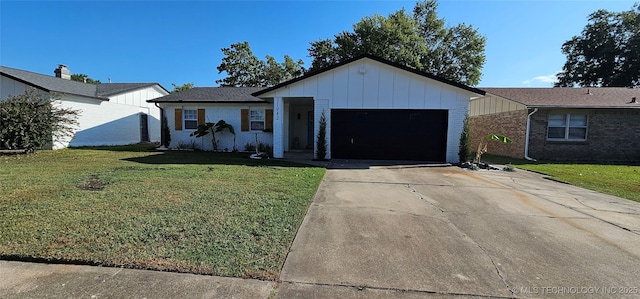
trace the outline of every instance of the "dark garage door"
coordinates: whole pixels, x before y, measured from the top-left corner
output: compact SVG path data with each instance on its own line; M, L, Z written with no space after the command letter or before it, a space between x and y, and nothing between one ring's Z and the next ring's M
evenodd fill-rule
M439 162L446 162L446 150L448 110L371 110L331 109L331 152L332 158L351 159L415 160Z

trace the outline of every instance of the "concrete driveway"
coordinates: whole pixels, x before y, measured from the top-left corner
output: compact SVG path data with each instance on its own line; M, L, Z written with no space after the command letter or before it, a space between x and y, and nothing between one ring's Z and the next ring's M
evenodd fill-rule
M359 298L488 297L640 297L640 204L630 201L547 180L540 175L520 170L514 173L498 171L482 171L472 172L453 167L376 167L364 162L333 161L309 210L297 235L282 271L278 298Z

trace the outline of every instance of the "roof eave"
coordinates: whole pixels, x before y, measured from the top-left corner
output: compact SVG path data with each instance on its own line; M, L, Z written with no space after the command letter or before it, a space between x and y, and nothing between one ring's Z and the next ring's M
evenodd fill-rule
M111 99L102 97L95 96L95 97L84 95L66 92L57 91L53 90L48 92L55 94L68 95L81 97L86 98L94 99L104 101L108 101Z
M265 100L245 101L213 101L209 100L203 101L191 101L187 100L185 101L181 100L177 101L163 101L155 99L150 99L152 100L148 100L145 102L154 103L219 103L236 103L234 104L243 103L269 103L269 102Z

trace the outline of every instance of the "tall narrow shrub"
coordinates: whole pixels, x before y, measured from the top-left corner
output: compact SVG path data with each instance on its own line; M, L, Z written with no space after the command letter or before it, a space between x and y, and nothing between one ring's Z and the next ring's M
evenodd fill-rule
M458 154L459 156L459 163L463 163L468 161L470 157L470 141L469 122L469 118L468 114L466 114L463 123L463 129L460 135L459 150Z
M162 132L163 138L162 143L163 141L163 146L168 147L170 147L169 146L171 142L171 137L170 130L168 124L168 122L166 116L164 116L162 122Z
M316 159L321 160L325 160L326 158L327 147L326 132L327 121L326 120L325 112L323 109L319 122L319 129L317 137L317 142Z

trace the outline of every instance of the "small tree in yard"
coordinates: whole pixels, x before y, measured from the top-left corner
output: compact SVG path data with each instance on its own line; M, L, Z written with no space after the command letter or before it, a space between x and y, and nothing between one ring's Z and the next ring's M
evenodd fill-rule
M459 163L463 163L467 162L470 156L469 131L469 118L468 114L467 114L464 119L463 124L463 130L460 136L459 151L458 153L459 157Z
M237 151L236 144L235 133L234 129L232 125L227 123L223 120L220 120L216 123L208 122L204 124L198 126L197 130L189 135L197 138L205 136L211 133L212 135L212 142L213 150L216 151L218 150L218 143L216 138L215 133L221 133L225 130L229 130L233 135L234 140L233 151Z
M327 145L326 136L326 128L327 124L324 109L321 114L320 120L319 123L319 129L317 137L317 144L316 159L319 160L325 160L326 158Z
M61 107L55 103L56 99L49 99L42 96L36 90L32 89L19 96L10 96L5 100L0 100L0 149L7 149L12 150L23 149L28 152L32 152L59 139L73 136L73 129L78 124L77 119L80 111L67 108Z
M512 141L511 139L505 136L496 134L489 134L484 137L484 139L479 142L478 149L475 157L473 163L476 164L480 163L482 154L486 153L487 151L488 141L494 140L500 142L509 144L513 142Z

